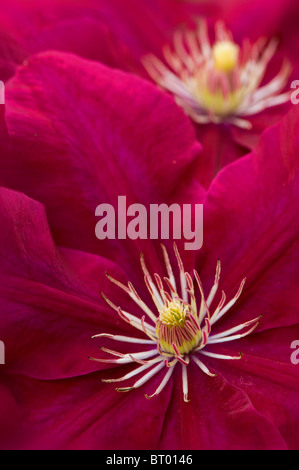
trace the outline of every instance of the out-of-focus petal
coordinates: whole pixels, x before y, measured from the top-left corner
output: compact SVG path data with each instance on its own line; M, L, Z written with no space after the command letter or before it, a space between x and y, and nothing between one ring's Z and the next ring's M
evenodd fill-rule
M11 146L9 155L1 161L1 184L22 191L45 205L53 235L58 244L78 249L107 255L107 251L117 261L120 251L124 259L131 260L139 256L142 246L135 243L133 248L125 244L100 242L95 236L96 219L95 214L96 207L102 203L111 203L117 210L118 196L127 196L127 206L133 202L143 204L181 202L176 195L189 191L192 186L193 169L202 148L197 141L191 124L171 98L161 92L153 85L136 77L72 55L52 52L32 57L27 65L21 68L15 78L7 84L6 117ZM195 190L198 203L202 202L205 193L199 187ZM15 172L16 164L21 171Z
M205 269L212 270L218 258L222 261L223 271L222 277L224 281L221 288L228 289L227 296L234 295L241 280L246 276L247 280L241 299L234 311L238 311L238 319L246 318L254 312L258 315L263 314L260 329L291 325L297 321L297 310L298 300L296 282L298 275L298 233L299 227L297 222L299 181L298 176L298 110L294 107L282 122L264 133L256 150L250 155L224 169L214 181L209 191L205 207L205 234L204 247L199 256L198 265L204 279L212 278Z
M52 239L43 206L23 195L3 188L0 192L0 205L1 221L5 227L0 236L0 254L1 258L0 281L1 309L0 323L1 339L5 345L6 364L2 366L3 372L16 373L46 380L83 375L98 368L88 358L96 346L91 339L92 335L105 329L112 333L122 333L132 330L116 315L111 315L111 311L100 295L100 289L104 290L108 296L111 284L105 276L106 271L124 281L126 277L122 269L105 259L86 253L56 247Z

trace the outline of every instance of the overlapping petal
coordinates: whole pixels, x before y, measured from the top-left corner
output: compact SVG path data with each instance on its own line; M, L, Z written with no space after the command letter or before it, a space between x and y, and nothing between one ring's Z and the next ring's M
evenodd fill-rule
M237 285L240 276L247 277L247 281L243 299L247 296L246 303L249 309L255 308L257 314L264 314L262 323L263 327L285 326L297 323L296 306L298 302L295 285L298 271L298 225L297 221L298 205L298 136L297 132L298 120L298 111L295 106L281 123L264 133L256 150L249 156L223 170L210 189L205 206L206 215L205 224L206 236L204 250L198 255L205 260L202 268L205 273L206 260L204 252L209 253L208 260L221 258L225 272L223 276L231 286ZM241 304L242 316L248 314L248 309Z
M151 2L131 0L125 3L119 0L100 2L94 0L69 2L63 1L47 2L42 5L36 0L25 2L18 0L9 1L4 0L0 15L0 22L4 37L1 42L0 57L0 79L5 80L14 74L18 65L35 53L42 51L55 50L71 52L85 58L100 62L112 67L128 71L145 78L149 78L141 62L145 55L151 53L161 58L163 47L172 42L175 31L183 25L187 28L194 28L196 18L208 18L212 25L219 19L224 20L232 31L237 42L248 36L253 42L259 38L276 36L280 38L280 47L275 59L270 62L268 78L273 78L280 66L283 59L289 59L294 70L294 74L290 78L288 85L297 78L298 62L294 52L296 37L292 23L296 13L296 4L295 0L268 2L264 2L262 8L259 2L235 1L222 2L218 0L211 2L178 1L173 4L172 0L156 0ZM279 121L290 107L286 104L259 114L251 119L253 127L252 131L239 130L233 126L216 126L216 129L196 125L198 138L204 141L203 162L197 174L200 182L207 187L221 168L254 148L262 131ZM223 156L219 160L219 151Z
M2 312L0 319L1 337L5 344L6 361L10 373L21 374L45 380L84 375L94 368L87 359L90 346L90 338L97 324L102 324L111 327L111 322L106 314L107 308L99 293L99 282L104 288L110 284L105 275L106 270L124 278L123 270L106 259L98 258L90 254L57 247L53 242L47 221L44 207L23 194L1 188L0 195L1 221L6 228L1 233L0 249L1 257L0 285ZM114 327L117 332L121 321L114 321Z
M127 206L133 202L143 204L147 207L152 203L179 202L196 198L198 203L202 201L201 188L190 183L193 170L200 155L201 148L196 140L193 128L189 121L169 97L157 90L155 86L132 75L108 68L98 63L83 60L73 55L52 52L34 56L6 86L6 120L10 141L10 152L2 161L1 184L21 191L46 205L47 213L55 240L61 245L95 253L108 253L116 261L119 255L129 259L134 258L142 249L148 250L146 240L137 250L131 246L130 241L126 244L100 242L95 236L95 209L100 203L111 203L117 211L118 196L127 196ZM16 164L22 170L15 172Z

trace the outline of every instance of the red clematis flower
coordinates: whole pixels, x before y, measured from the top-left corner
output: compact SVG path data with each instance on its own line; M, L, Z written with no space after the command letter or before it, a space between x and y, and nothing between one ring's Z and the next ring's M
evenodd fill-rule
M298 112L295 106L279 124L264 132L256 151L222 170L207 192L194 179L194 163L200 150L191 122L169 96L144 80L68 54L45 53L32 58L7 85L6 119L10 149L1 159L1 182L0 205L1 219L7 230L0 232L1 280L1 338L6 344L6 365L0 370L3 395L14 412L10 434L1 445L5 448L125 449L298 449L298 370L290 360L290 345L299 334L297 304L298 248ZM102 202L115 203L120 194L146 206L153 202L204 203L204 247L196 254L179 249L176 257L167 246L166 270L159 245L150 240L98 242L95 237L95 207ZM126 394L115 391L114 379L133 377L137 368L157 368L156 364L134 364L126 359L147 360L154 344L120 342L117 359L107 363L114 341L134 335L140 342L158 339L155 359L162 352L167 353L157 369L136 385L130 380L120 388L135 388ZM154 308L154 281L165 301L156 330L149 329L143 314ZM167 321L179 328L171 338L167 336ZM173 278L189 291L175 294ZM99 293L100 289L118 311L113 312ZM139 262L141 251L148 265L143 274ZM194 322L195 302L204 322ZM165 275L168 294L160 286ZM101 363L88 360L89 355L105 361ZM263 315L257 328L251 332L259 315ZM124 293L115 282L127 287ZM15 435L21 415L22 426Z
M177 101L194 121L198 139L203 145L202 155L198 162L198 180L207 188L219 170L255 147L262 132L268 127L275 124L290 108L290 87L293 80L297 79L298 63L295 45L298 41L298 34L293 25L298 9L296 0L264 2L241 0L199 2L163 0L129 0L125 3L121 0L102 2L95 0L69 2L62 0L40 4L37 0L4 0L0 14L0 23L3 33L0 76L4 80L13 74L17 65L36 52L52 49L72 52L84 57L155 80L161 86L172 93ZM196 24L203 17L209 20L209 35L200 30L198 35ZM219 20L225 25L219 28ZM155 56L154 61L147 58Z

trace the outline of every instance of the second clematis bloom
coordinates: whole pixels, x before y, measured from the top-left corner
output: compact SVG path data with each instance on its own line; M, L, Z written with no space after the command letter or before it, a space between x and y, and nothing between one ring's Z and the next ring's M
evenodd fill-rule
M296 12L295 0L278 0L274 2L234 1L223 2L219 0L198 2L163 0L127 0L126 4L121 0L98 1L94 0L82 1L52 0L42 4L37 0L3 0L0 13L0 23L3 33L0 51L0 79L5 80L17 72L17 67L38 51L55 50L66 51L151 80L142 63L142 58L150 53L162 60L164 70L161 78L161 66L157 72L152 63L148 66L159 83L165 82L166 90L170 88L176 99L194 122L198 140L203 146L196 174L201 185L208 188L217 173L224 167L244 155L255 147L262 132L268 127L278 122L290 107L282 85L289 74L287 62L278 73L277 63L283 58L289 59L294 71L288 85L297 78L298 63L296 50L297 28L292 27ZM194 31L194 18L206 18L213 26L220 19L224 21L228 28L217 27L216 38L213 31L207 37ZM192 29L182 34L182 24L187 25ZM271 38L279 38L278 51L276 40ZM171 45L174 37L174 48L165 45ZM248 36L251 41L244 41ZM167 51L164 58L162 51ZM259 82L264 75L264 82Z
M268 65L277 50L278 41L274 39L267 42L264 37L252 44L248 39L244 39L241 46L234 41L232 33L219 20L215 26L215 41L211 42L206 21L200 21L196 30L177 30L174 36L173 48L167 45L163 49L165 63L153 55L149 55L142 60L149 74L157 84L174 95L176 101L196 123L202 124L226 122L245 129L251 129L252 125L248 117L258 114L268 108L283 104L290 100L290 92L285 89L291 69L290 64L285 60L279 73L275 75L265 84L264 79L266 75Z

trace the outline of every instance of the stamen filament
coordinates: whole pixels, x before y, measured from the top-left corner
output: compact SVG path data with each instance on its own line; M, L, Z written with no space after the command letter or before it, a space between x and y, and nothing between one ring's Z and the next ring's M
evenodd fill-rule
M218 289L221 271L221 264L219 260L218 261L216 271L215 279L214 284L211 290L206 302L208 307L210 307L213 301Z
M119 359L107 359L89 358L92 360L96 362L104 363L127 364L134 362L135 361L131 358L141 359L139 360L146 359L147 359L154 356L158 354L158 350L151 350L146 352L134 353L130 354L130 353L125 354ZM112 354L112 352L109 353Z
M92 339L97 338L108 338L116 341L130 343L135 344L133 343L140 344L154 344L157 342L153 339L154 340L148 340L125 336L108 334L103 333L101 334L100 334L92 336Z
M190 401L188 398L188 380L187 369L186 365L182 364L182 380L183 388L184 402L188 402Z
M141 331L147 331L147 330L151 333L155 335L155 329L150 325L146 322L142 322L142 320L135 316L125 311L124 311L118 307L117 310L121 318L133 326L137 329ZM149 332L145 333L148 334L148 333Z
M173 373L174 369L174 367L170 367L168 370L159 386L153 394L148 396L147 394L144 396L148 399L150 399L159 394L164 389Z
M171 286L172 285L175 292L177 291L175 278L169 258L167 251L164 245L162 243L161 247L162 247L163 254L167 272L168 274L168 278L170 282Z
M195 355L192 355L192 358L193 360L203 372L212 377L214 377L217 375L212 373L211 373L204 363L198 359Z
M230 329L214 335L210 336L209 340L210 339L216 339L225 337L241 330L254 323L258 323L260 319L263 316L259 316L259 317Z
M153 364L153 362L150 362L152 363L142 365L134 370L127 374L122 377L115 379L102 379L101 381L105 383L112 383L124 381L129 379L137 375L150 368ZM156 362L161 362L162 359L157 357Z
M148 381L151 378L164 368L164 364L162 360L160 364L159 364L146 374L140 379L131 387L127 388L117 388L117 391L127 391L138 388Z
M239 287L238 291L232 300L224 307L220 310L218 314L211 322L213 324L215 324L227 311L231 309L234 304L235 306L235 304L241 295L242 292L246 281L246 277L241 283L240 287Z
M208 343L209 344L213 344L227 342L236 340L244 337L249 335L250 334L256 329L259 324L259 322L257 322L251 329L246 332L245 333L231 336L227 336L222 338L209 338Z
M241 353L239 356L233 356L218 354L205 351L201 350L200 349L199 353L210 357L219 359L224 360L238 360L242 358L242 357Z

